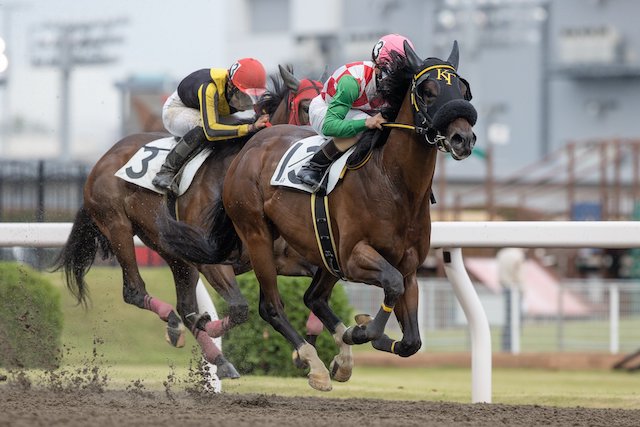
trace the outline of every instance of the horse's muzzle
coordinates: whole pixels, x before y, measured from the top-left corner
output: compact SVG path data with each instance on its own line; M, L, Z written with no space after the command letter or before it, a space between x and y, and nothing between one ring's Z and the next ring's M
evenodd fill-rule
M470 156L471 153L476 142L476 136L474 132L470 130L466 131L458 131L451 135L448 140L449 148L451 155L455 160L462 160Z

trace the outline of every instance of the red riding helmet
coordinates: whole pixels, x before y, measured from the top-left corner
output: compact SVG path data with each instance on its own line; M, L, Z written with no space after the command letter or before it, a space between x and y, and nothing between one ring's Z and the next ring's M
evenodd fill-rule
M239 89L242 92L253 97L260 97L266 90L266 72L264 66L257 60L253 58L243 58L236 61L229 69L229 78L233 85Z
M374 46L372 52L372 61L378 65L382 65L390 60L391 58L390 52L394 51L403 56L404 57L406 56L403 45L403 41L407 41L412 48L414 48L413 43L407 38L398 34L389 34L380 38L378 42Z

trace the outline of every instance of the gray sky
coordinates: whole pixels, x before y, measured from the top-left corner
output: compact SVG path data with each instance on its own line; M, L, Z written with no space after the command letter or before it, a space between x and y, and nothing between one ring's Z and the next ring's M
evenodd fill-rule
M119 130L118 91L113 84L132 75L165 75L177 79L198 68L229 66L225 46L225 2L216 0L89 0L0 0L0 35L4 38L9 30L8 51L10 58L9 111L12 118L21 117L30 123L45 125L51 143L57 144L60 104L60 72L54 68L31 66L30 35L44 23L57 23L106 20L125 17L129 22L116 31L124 36L126 42L111 46L107 51L119 57L118 62L104 66L89 66L76 68L71 77L71 135L74 146L94 141L98 146L106 148L115 142ZM2 96L8 95L2 90Z

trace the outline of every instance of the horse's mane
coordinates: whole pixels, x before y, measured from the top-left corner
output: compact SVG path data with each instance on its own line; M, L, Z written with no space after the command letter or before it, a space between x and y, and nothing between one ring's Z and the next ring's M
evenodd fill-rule
M393 51L391 53L391 60L381 69L387 76L380 81L378 88L378 95L385 101L385 105L381 109L381 113L387 120L391 121L395 120L407 92L413 76L416 71L411 68L406 58Z
M257 106L258 111L262 111L271 116L276 110L285 96L288 94L289 89L285 84L279 74L271 74L269 78L271 85L258 101Z

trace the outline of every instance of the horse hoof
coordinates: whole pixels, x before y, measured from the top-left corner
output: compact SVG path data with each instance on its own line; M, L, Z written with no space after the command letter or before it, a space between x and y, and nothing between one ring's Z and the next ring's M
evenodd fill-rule
M332 389L331 381L329 375L326 373L321 373L311 374L311 372L308 376L308 382L311 387L316 390L321 391L331 391Z
M294 350L292 353L292 360L294 364L295 367L302 370L305 369L309 368L309 364L300 358L298 351Z
M185 343L185 329L183 324L179 317L172 311L169 315L167 321L167 325L165 337L168 343L175 347L180 348L184 347Z
M368 342L369 340L366 335L366 326L352 326L347 329L343 335L342 340L345 344L351 345L358 344L362 344Z
M357 325L361 326L366 325L371 322L373 319L372 315L366 314L359 314L355 315L354 319Z
M352 368L344 366L336 362L335 357L330 364L329 371L330 369L330 374L331 378L339 382L347 382L350 378L352 374Z
M225 363L227 364L222 365L218 365L218 367L217 374L220 379L226 379L224 378L232 379L236 379L240 378L240 374L239 373L233 365L229 362Z
M216 375L221 379L226 379L224 378L232 379L236 379L240 378L240 374L236 369L233 364L230 363L223 355L219 355L215 360L215 364L217 367Z

